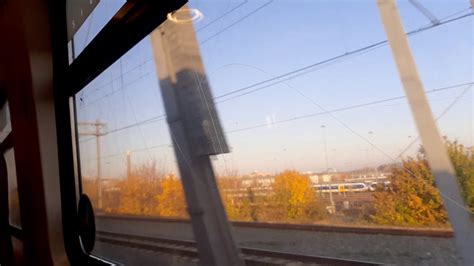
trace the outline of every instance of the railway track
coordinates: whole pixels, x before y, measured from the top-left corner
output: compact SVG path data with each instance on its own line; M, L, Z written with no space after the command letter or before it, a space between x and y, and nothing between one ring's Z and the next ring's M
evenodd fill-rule
M167 238L143 236L103 231L97 231L97 240L103 243L141 249L151 251L165 253L176 256L198 259L198 253L195 241L172 239ZM241 247L242 256L247 265L381 265L378 263L363 261L347 260L329 257L315 256L291 253L279 252L269 250Z
M319 224L294 224L282 223L260 222L248 222L234 221L230 223L237 228L257 228L268 229L291 230L318 232L350 233L361 234L381 234L399 236L412 236L446 238L452 238L454 234L453 230L450 228L428 228L385 226L362 226ZM95 218L101 222L108 220L110 221L137 222L179 223L190 224L190 220L181 218L149 217L126 215L108 215L99 214Z

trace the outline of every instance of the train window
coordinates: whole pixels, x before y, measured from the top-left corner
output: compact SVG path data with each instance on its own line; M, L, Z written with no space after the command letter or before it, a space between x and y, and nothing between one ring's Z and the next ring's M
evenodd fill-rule
M426 95L458 179L464 200L454 200L436 187L435 176L440 173L431 170L427 150L422 144L411 112L423 104L407 100L375 1L341 2L300 1L297 5L284 1L207 1L191 0L186 7L168 15L168 20L75 95L83 192L91 197L97 217L98 242L93 253L133 264L150 264L157 255L146 251L164 243L188 247L194 236L188 217L179 165L177 159L182 151L172 128L178 117L169 114L170 110L189 107L192 112L208 111L210 119L201 125L213 145L208 152L202 142L194 142L206 155L212 154L213 171L228 218L233 224L236 240L243 250L258 249L380 264L457 264L460 260L447 211L443 202L461 209L463 214L472 213L474 192L472 188L473 147L472 117L466 114L472 110L472 61L464 55L472 53L469 36L472 25L472 13L465 3L426 3L426 7L407 2L400 3L399 9L425 88ZM201 101L198 109L192 101L175 103L166 97L167 93L196 94ZM166 84L176 84L177 79L184 83L173 90L164 92ZM200 137L193 129L182 134L189 139ZM212 90L211 104L206 100L205 86ZM217 131L221 123L224 133L222 138Z
M105 239L96 244L94 254L134 264L127 260L128 253L118 250L106 240L109 232L134 234L138 228L129 223L138 217L149 217L163 226L154 226L152 222L143 234L172 238L188 237L192 230L188 227L186 206L183 189L173 153L172 139L169 135L159 85L153 60L150 39L146 37L76 95L77 125L79 140L80 161L82 176L82 192L88 195L92 202L96 213L96 223L99 239ZM182 220L183 228L175 228L166 225L173 219Z
M124 4L126 1L122 0L108 1L90 0L86 1L76 0L67 0L67 18L66 16L67 22L68 45L70 56L70 63L78 56L93 39L106 24L117 12Z

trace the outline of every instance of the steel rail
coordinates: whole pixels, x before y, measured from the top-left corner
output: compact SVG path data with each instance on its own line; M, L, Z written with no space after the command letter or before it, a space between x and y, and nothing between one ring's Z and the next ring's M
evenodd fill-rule
M97 240L104 243L153 251L157 252L168 253L177 256L181 256L193 258L197 258L198 254L195 241L145 236L129 234L108 232L106 231L97 231ZM380 265L380 263L356 260L349 260L337 258L321 256L316 256L294 253L280 252L263 249L240 247L244 259L247 265L284 265L292 263L314 264L347 265Z
M343 225L321 224L297 224L285 223L263 222L255 222L233 221L230 223L235 227L259 228L266 229L289 230L326 232L339 233L370 234L379 234L399 236L413 236L422 237L445 238L450 238L454 236L453 230L449 227L443 228L427 228L411 227L389 226L363 226ZM146 222L169 223L183 223L187 224L191 221L185 218L151 217L128 215L112 215L96 214L96 220L103 220L107 219L112 220L119 220L131 222Z

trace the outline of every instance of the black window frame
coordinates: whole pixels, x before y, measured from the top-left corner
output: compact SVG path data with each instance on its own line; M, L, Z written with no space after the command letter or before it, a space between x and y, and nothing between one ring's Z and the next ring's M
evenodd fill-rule
M105 70L157 27L166 20L167 14L180 8L187 3L187 0L128 0L73 62L69 65L68 48L66 6L66 0L58 1L49 0L51 40L53 51L53 81L55 104L57 138L61 196L61 207L65 250L72 265L114 265L115 263L87 254L83 249L80 243L77 213L77 198L76 177L80 177L79 173L80 165L74 165L79 163L77 141L77 130L75 120L74 95Z

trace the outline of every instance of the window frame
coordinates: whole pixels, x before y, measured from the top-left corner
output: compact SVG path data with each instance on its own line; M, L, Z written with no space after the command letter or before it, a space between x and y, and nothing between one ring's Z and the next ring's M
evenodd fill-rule
M112 262L86 253L80 243L77 216L77 202L79 195L77 195L76 178L80 178L80 167L78 159L77 127L75 123L75 105L71 103L71 98L74 99L76 93L111 65L141 40L167 19L167 14L186 4L188 0L165 0L161 1L147 0L135 0L127 1L74 61L69 66L66 7L66 0L60 2L49 1L51 41L53 53L53 83L55 103L56 125L61 197L61 207L65 248L71 264L84 265L116 265Z

